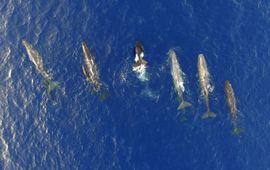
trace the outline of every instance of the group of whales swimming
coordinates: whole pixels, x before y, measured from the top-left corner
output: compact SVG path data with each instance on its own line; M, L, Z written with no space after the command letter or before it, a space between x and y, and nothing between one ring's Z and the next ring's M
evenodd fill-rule
M203 119L212 118L216 117L216 114L210 110L209 101L209 94L213 89L210 84L210 74L209 74L205 58L203 54L199 54L198 56L198 60L197 65L199 81L201 89L201 92L204 98L207 110L201 117ZM178 109L181 110L191 106L191 103L188 102L184 100L183 94L185 90L183 78L184 74L180 67L180 65L177 59L176 54L173 50L169 50L169 55L171 62L171 72L173 79L174 85L178 95L180 103ZM232 133L236 135L237 135L243 132L243 129L238 127L237 123L238 111L236 107L236 100L235 98L233 89L231 84L229 80L225 80L225 86L224 88L228 107L230 112L231 118L233 125L233 129Z
M82 66L82 69L87 81L89 82L92 88L93 92L99 93L98 92L102 91L100 98L105 99L108 94L102 84L100 80L99 72L94 57L91 53L85 42L82 42L82 48L84 56L85 65ZM209 101L209 94L212 90L210 83L210 74L209 74L205 58L203 54L198 54L198 61L197 65L199 81L201 89L202 94L204 97L205 103L207 110L201 117L203 119L212 118L216 117L216 114L210 110ZM185 90L184 83L184 73L181 68L174 50L169 50L169 57L171 65L171 73L175 89L177 93L178 97L180 103L178 109L182 110L193 105L184 99L184 94ZM52 76L47 72L43 65L42 57L39 55L38 51L35 50L30 43L25 40L22 40L22 43L26 49L28 55L30 60L35 66L38 72L43 76L45 85L47 89L49 95L55 88L59 87L59 83L53 80ZM236 135L240 134L244 129L239 128L237 124L238 111L236 107L236 102L233 89L231 84L229 80L226 80L225 83L225 88L224 86L228 107L230 112L231 118L233 125L233 129L232 133ZM147 62L144 58L144 52L143 45L138 41L135 46L135 63L132 70L138 73L144 72L147 67Z

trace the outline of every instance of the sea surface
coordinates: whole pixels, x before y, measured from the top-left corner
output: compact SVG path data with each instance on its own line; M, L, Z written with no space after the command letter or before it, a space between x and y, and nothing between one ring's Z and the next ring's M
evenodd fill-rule
M1 0L0 5L0 169L7 170L53 169L104 170L265 170L270 169L270 61L270 1L262 0L228 0L224 1L204 0L149 0L145 1L103 0L82 0L78 1L64 0ZM99 95L91 91L91 86L86 80L81 68L84 63L81 44L85 40L95 57L103 85L111 93L105 101L99 100ZM209 96L211 110L217 114L215 119L202 120L201 116L206 110L197 75L197 58L200 53L205 55L214 90ZM174 49L185 76L185 99L192 103L192 107L182 111L176 110L179 104L170 72L168 53L169 49ZM44 66L54 80L60 82L60 87L53 92L55 101L47 94L44 79L30 60L22 42L24 38L38 51L44 62ZM240 136L232 135L232 124L226 102L223 83L227 79L231 81L236 97L238 112L238 125L245 130ZM145 58L148 62L147 77L143 82L131 69L134 62L134 45L139 40L144 44Z

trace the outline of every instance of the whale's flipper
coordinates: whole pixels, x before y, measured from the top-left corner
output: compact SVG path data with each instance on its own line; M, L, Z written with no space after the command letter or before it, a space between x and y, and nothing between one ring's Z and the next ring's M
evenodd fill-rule
M148 62L145 60L141 58L141 59L134 64L133 67L138 67L142 65L145 65L146 66Z
M214 118L216 117L216 114L214 112L208 111L204 113L201 118L203 119Z
M192 104L186 101L182 100L179 106L178 105L178 110L182 110L188 107L191 107L192 105Z
M145 64L145 66L148 62L145 60L141 58L141 64Z

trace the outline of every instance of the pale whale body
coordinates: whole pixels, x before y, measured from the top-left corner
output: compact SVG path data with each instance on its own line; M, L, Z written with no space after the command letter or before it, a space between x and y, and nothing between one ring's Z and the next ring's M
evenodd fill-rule
M178 109L181 110L187 108L185 107L190 107L191 105L190 103L184 100L184 98L183 94L185 90L184 83L184 75L183 71L182 71L178 61L176 55L175 51L171 50L169 50L169 55L171 66L171 74L172 76L175 89L179 98L180 105L179 105Z
M33 49L32 45L25 40L22 40L22 43L26 49L28 55L30 60L35 66L37 71L42 75L45 80L45 84L47 88L47 92L49 93L54 89L59 86L59 83L55 81L52 81L52 77L44 67L42 58L39 54L35 49Z
M215 113L210 111L209 100L209 92L211 92L212 91L210 83L210 74L209 74L207 66L204 55L203 54L199 54L198 58L198 62L197 64L199 80L200 85L202 94L204 96L205 102L207 109L207 111L202 115L202 119L211 118L217 117Z
M94 58L90 52L90 51L85 42L83 42L82 45L82 49L83 49L85 65L83 66L82 67L84 75L85 75L88 82L93 85L93 91L98 92L100 91L101 87L101 86L100 78L97 66L94 60Z

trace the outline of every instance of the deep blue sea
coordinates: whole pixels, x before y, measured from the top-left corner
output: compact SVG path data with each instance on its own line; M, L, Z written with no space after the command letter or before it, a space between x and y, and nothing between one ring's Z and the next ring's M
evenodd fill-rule
M106 170L270 170L270 75L270 1L262 0L228 0L224 1L204 0L166 0L129 1L119 0L83 0L79 1L63 0L1 0L0 5L0 169L7 170L53 169ZM96 59L102 82L111 95L104 101L100 100L98 94L91 92L91 85L87 82L81 68L84 63L81 44L85 40ZM205 112L206 108L201 92L197 74L197 58L200 53L205 55L214 90L209 97L211 110L218 114L215 119L202 120L201 115ZM168 49L174 49L185 76L185 97L193 106L183 111L176 110L179 104L173 83L168 58ZM61 87L53 91L57 104L55 104L47 93L44 84L44 79L30 60L22 43L23 38L31 43L43 59L44 66L52 76L54 81L58 81ZM232 124L226 102L223 83L227 79L231 81L234 91L239 112L238 123L245 131L239 136L232 135ZM139 40L144 45L145 59L149 62L147 72L149 80L142 82L131 69L134 62L134 45Z

